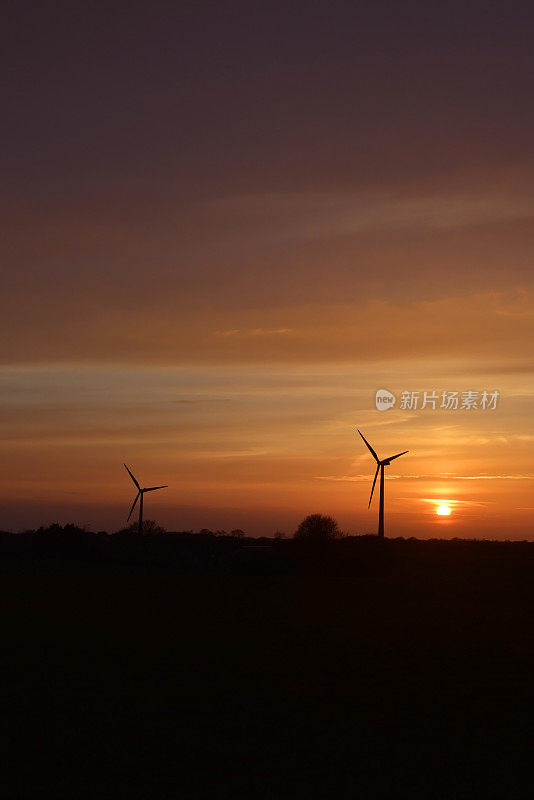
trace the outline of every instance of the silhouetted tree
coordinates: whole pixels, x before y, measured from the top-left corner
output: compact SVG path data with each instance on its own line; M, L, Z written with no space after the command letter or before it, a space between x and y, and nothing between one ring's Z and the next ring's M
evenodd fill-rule
M165 533L165 529L157 524L154 520L143 520L143 535L153 535ZM127 532L137 533L138 531L138 524L139 523L135 522L123 530Z
M295 539L319 542L337 538L341 535L336 520L332 517L319 514L313 514L306 517L300 524L294 535Z

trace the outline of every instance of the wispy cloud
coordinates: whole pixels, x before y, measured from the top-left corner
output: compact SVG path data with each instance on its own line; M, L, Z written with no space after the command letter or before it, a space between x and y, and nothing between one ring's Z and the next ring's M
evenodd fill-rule
M314 476L314 479L326 481L345 482L356 482L369 481L370 477L370 473L366 475L344 476ZM398 475L394 474L390 475L388 472L387 479L392 480L400 479L404 480L428 478L433 477L426 475Z
M469 480L473 481L482 480L534 480L534 474L498 474L492 475L484 474L468 476L468 475L447 474L442 476L445 478L455 480Z
M214 336L225 338L232 338L261 337L282 336L293 333L292 328L276 328L272 329L258 328L246 330L232 329L214 332Z
M442 505L445 504L453 508L460 506L465 507L484 507L493 503L495 501L485 501L463 500L453 499L442 497L437 498L417 498L419 502Z
M235 196L216 199L203 203L210 214L238 218L246 224L248 230L268 229L271 234L283 238L291 236L319 239L324 237L345 236L371 230L393 230L405 228L426 229L447 229L534 217L534 197L529 193L507 193L497 189L484 191L456 191L413 195L374 191L360 192L285 192Z
M483 480L534 480L534 474L499 474L491 475L487 474L471 475L461 475L454 473L409 474L405 475L387 473L388 480L443 480L447 481L462 480L476 481ZM349 482L357 482L369 480L369 474L365 475L343 476L314 476L316 480Z

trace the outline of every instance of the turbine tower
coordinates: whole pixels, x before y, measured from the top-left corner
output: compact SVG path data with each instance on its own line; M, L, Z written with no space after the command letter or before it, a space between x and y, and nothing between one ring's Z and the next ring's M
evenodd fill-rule
M166 485L146 488L141 488L138 482L126 464L124 465L136 487L138 491L129 513L127 520L128 522L139 498L139 512L138 529L139 539L141 542L143 519L143 499L144 493L164 488L168 488Z
M410 451L403 451L403 452L382 460L379 459L375 451L367 441L359 429L358 432L376 461L377 465L368 506L368 509L370 507L373 494L379 470L380 470L380 496L379 513L378 538L384 538L384 468L389 465L391 461Z

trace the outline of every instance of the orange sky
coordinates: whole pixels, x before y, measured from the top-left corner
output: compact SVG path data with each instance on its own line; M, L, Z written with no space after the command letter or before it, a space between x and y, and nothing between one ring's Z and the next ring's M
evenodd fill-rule
M32 247L30 266L46 256L51 268L35 274L31 293L24 269L14 274L11 297L3 299L8 334L3 339L1 496L8 529L70 519L97 528L120 528L132 493L121 463L125 461L148 483L168 483L170 488L147 503L147 513L169 528L242 528L253 534L292 531L305 514L316 511L333 514L347 532L374 532L377 512L365 510L374 466L354 432L358 425L383 456L408 448L410 453L388 470L387 529L389 535L531 537L533 349L534 287L529 276L534 210L523 178L522 191L479 189L414 194L310 195L226 199L209 206L204 230L187 243L194 255L213 248L213 264L185 276L174 254L185 246L174 221L166 220L162 265L144 274L137 267L103 270L96 257L99 249L111 260L131 240L149 259L156 232L111 220L105 229L80 214L84 230L69 234L71 223L56 208L52 233L46 223L48 249L38 254L43 229L30 227L32 240L14 225L11 234ZM376 411L373 398L378 387L394 391L500 391L496 411ZM80 272L58 283L49 273L66 266L80 245L83 241L98 273ZM437 519L433 511L441 499L454 507L450 519ZM227 263L233 252L243 260L231 269ZM194 204L181 215L203 215Z
M36 2L12 10L6 37L9 83L5 101L4 178L0 198L5 228L0 250L5 276L0 301L0 430L3 458L0 467L1 526L14 529L67 520L113 531L123 525L133 494L123 461L145 482L170 488L147 498L145 513L170 529L241 528L252 534L293 531L308 512L332 513L346 532L375 532L377 509L366 511L374 464L355 431L359 426L381 455L411 450L387 470L386 534L532 538L534 351L534 124L531 95L531 4L497 5L405 3L347 4L233 3L228 6L155 2L148 13L116 0L103 7L64 8L56 20ZM496 411L376 411L373 397L379 387L393 391L500 391ZM433 510L443 500L454 508L450 518L438 519Z
M377 508L366 511L374 468L372 460L355 431L358 425L382 458L409 448L410 452L387 468L386 517L388 535L526 537L531 536L532 429L529 423L533 380L522 364L494 367L459 359L398 359L392 363L289 365L172 367L44 365L6 368L3 372L3 504L12 527L73 519L94 528L122 526L132 490L121 463L124 459L142 481L151 485L167 482L170 488L147 500L147 514L171 529L241 527L254 534L283 530L290 534L304 515L315 511L333 514L346 532L375 532ZM386 386L399 397L402 391L500 390L497 410L390 410L379 413L374 406L375 390ZM438 519L434 512L440 502L448 502L454 510L449 519Z

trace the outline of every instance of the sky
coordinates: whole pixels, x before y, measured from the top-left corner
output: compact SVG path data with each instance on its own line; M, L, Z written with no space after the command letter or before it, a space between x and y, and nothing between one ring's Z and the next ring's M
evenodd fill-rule
M367 507L375 467L356 429L360 428L381 456L410 450L387 468L386 535L533 539L534 253L534 129L532 23L531 3L325 2L38 3L17 1L4 5L2 185L0 391L0 527L11 530L70 520L97 530L122 528L134 495L123 461L145 485L169 484L169 488L146 497L145 514L171 530L242 529L251 535L293 532L308 513L332 514L347 533L375 533L378 500ZM384 388L396 396L395 408L378 412L374 394ZM442 392L459 392L459 409L440 408ZM496 408L480 408L482 392L499 392ZM418 408L404 408L403 392L418 392ZM476 408L460 408L465 392L478 392ZM421 409L424 393L436 392L440 400ZM434 512L444 502L453 512L445 519Z

